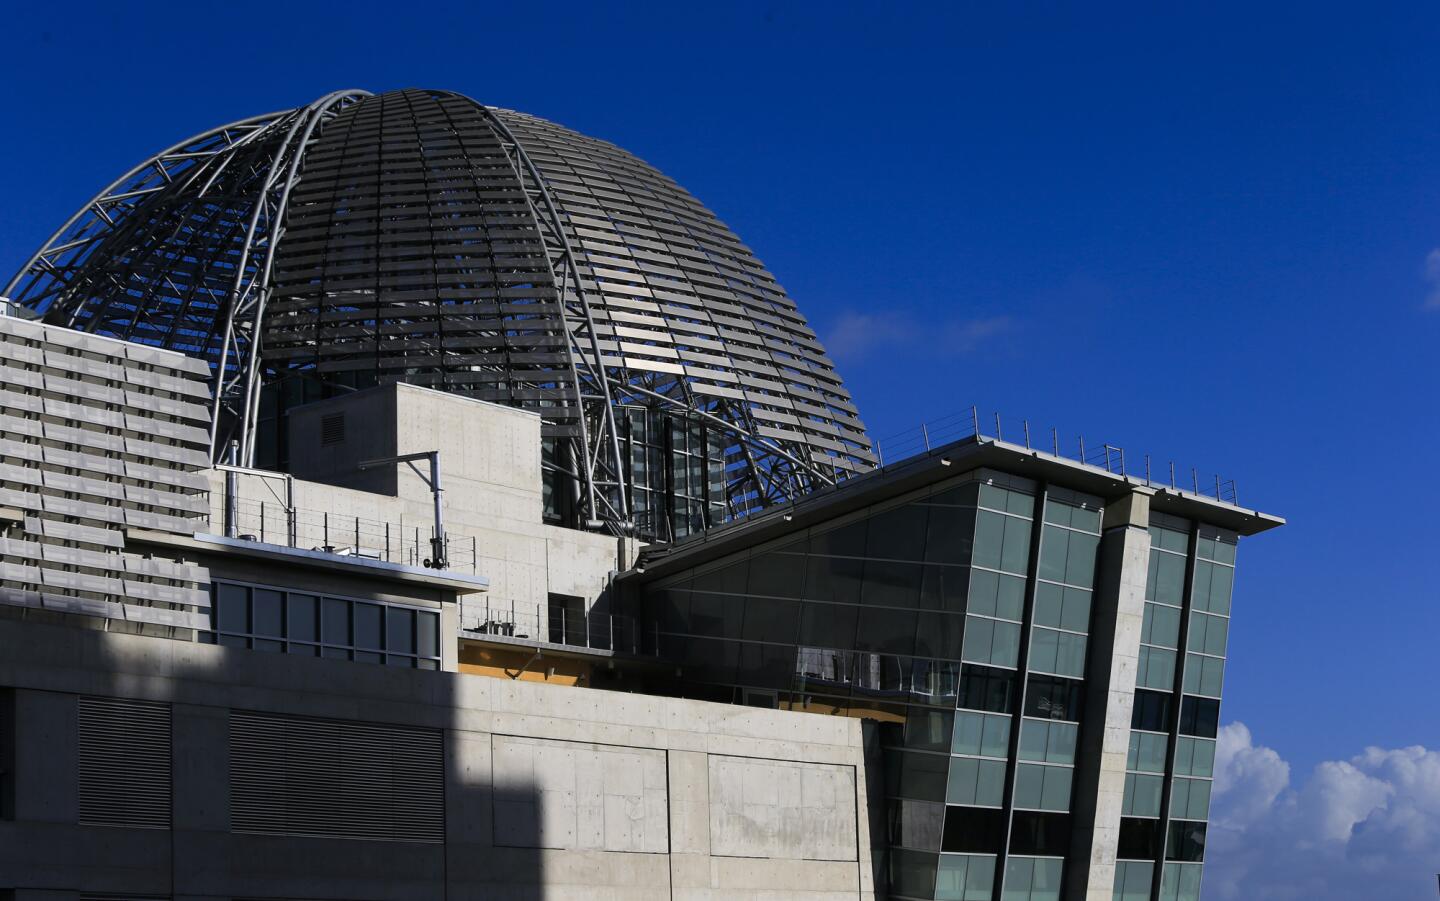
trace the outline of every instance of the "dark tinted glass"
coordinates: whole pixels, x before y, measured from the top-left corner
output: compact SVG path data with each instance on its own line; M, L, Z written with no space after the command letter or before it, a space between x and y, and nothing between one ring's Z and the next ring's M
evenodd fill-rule
M999 809L949 806L946 810L941 849L947 852L970 853L999 853L1004 840L1004 811Z
M954 725L954 713L947 710L936 710L912 707L908 714L904 729L903 743L906 747L929 750L949 751Z
M1121 821L1117 854L1118 859L1154 860L1159 850L1161 822L1158 820L1123 817Z
M913 504L872 515L868 521L866 556L873 559L918 560L924 559L927 522L929 507Z
M860 650L906 656L911 656L914 652L917 617L916 611L879 607L863 607L860 612L854 647Z
M1204 859L1206 832L1206 822L1175 821L1170 823L1166 852L1166 859L1171 861L1200 862Z
M945 817L945 808L943 804L897 799L889 803L889 834L891 844L911 848L938 851L940 847L942 830Z
M386 609L386 649L393 653L415 654L414 613L409 610L391 607Z
M1083 683L1078 681L1046 676L1031 675L1028 680L1025 704L1025 715L1037 718L1063 720L1075 722L1080 721L1083 692Z
M1015 811L1013 815L1010 846L1011 853L1061 856L1067 854L1069 847L1070 827L1068 814L1030 811Z
M824 557L812 556L808 562L806 596L812 599L856 603L860 601L865 561L857 558Z
M328 644L345 645L350 644L350 602L331 598L324 598L322 612L322 633L324 642Z
M1182 703L1181 716L1179 730L1181 734L1215 739L1218 729L1218 715L1220 702L1214 699L1185 696Z
M691 596L690 617L691 634L740 639L745 601L743 596L701 591L698 587Z
M242 586L221 583L217 583L215 593L215 621L217 630L235 632L248 632L248 589Z
M422 656L439 656L438 637L438 615L433 613L417 612L417 651Z
M283 597L279 591L258 588L251 591L253 633L262 636L279 638L283 636Z
M862 557L866 555L865 544L867 523L862 520L839 528L812 535L810 543L810 554Z
M803 607L802 615L801 644L807 647L832 648L847 650L854 647L858 614L858 608L846 605L811 603L806 603Z
M770 553L752 559L747 593L752 596L791 598L797 599L804 596L804 585L806 558L802 554Z
M1014 672L980 666L967 665L962 668L957 705L962 708L999 713L1013 713L1016 677Z
M298 594L289 594L287 600L287 634L290 639L300 641L316 641L318 636L318 601L314 596Z
M928 897L933 895L935 885L938 854L895 848L889 854L889 879L891 891L896 894L917 897Z
M864 585L862 591L862 603L868 606L883 606L913 608L919 606L919 596L924 567L918 564L880 561L867 561L864 571Z
M353 609L355 645L360 648L373 649L381 649L381 609L378 605L355 603Z
M927 566L923 575L920 597L920 606L926 609L962 612L966 609L966 600L970 569L957 567Z
M745 639L756 641L777 642L792 644L797 640L801 602L771 597L750 597L745 600L745 610L742 634Z
M1167 693L1136 689L1132 716L1132 729L1159 732L1168 732L1171 700L1172 696Z
M936 754L894 751L895 765L898 770L898 784L893 786L892 795L915 800L944 801L949 757Z
M955 660L960 658L964 620L963 614L947 613L927 613L919 613L915 645L915 656Z
M931 506L928 527L928 533L924 559L931 562L959 564L969 562L972 553L975 510L971 508Z

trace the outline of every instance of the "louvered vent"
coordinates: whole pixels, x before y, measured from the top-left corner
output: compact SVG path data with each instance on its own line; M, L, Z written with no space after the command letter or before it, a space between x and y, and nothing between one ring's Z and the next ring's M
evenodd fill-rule
M231 823L234 832L439 843L444 841L444 790L442 734L439 730L231 711L230 720Z
M331 445L345 442L345 418L343 412L321 416L321 445Z
M171 710L168 704L119 699L82 697L78 699L78 804L80 824L165 829L171 825Z

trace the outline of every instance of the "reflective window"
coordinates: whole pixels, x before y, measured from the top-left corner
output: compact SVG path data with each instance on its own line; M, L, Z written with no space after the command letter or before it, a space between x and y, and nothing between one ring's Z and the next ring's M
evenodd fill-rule
M1127 762L1127 770L1154 773L1164 773L1166 764L1166 752L1168 744L1168 735L1140 732L1131 732Z
M1027 572L1031 527L1029 520L979 509L976 515L976 524L972 562L977 566L1023 575Z
M987 855L965 855L943 854L940 859L935 888L934 898L938 901L991 901L994 888L996 865L996 857Z
M1036 588L1034 618L1035 624L1077 632L1088 632L1091 601L1091 592L1082 588L1068 587L1046 582L1038 582Z
M1191 614L1190 629L1187 640L1187 650L1218 656L1225 656L1229 620L1225 617L1196 612Z
M971 613L1018 621L1022 619L1025 585L1024 578L976 568L971 571L970 589L967 610Z
M1196 564L1192 601L1192 605L1194 610L1226 615L1230 613L1234 569L1227 566L1199 560Z
M1133 773L1126 773L1124 797L1122 812L1124 816L1151 817L1158 817L1161 810L1164 776Z
M1113 897L1113 901L1149 901L1154 865L1148 861L1118 861L1116 865L1116 877Z
M1207 818L1211 795L1211 782L1207 779L1194 779L1178 777L1172 780L1172 788L1170 816L1178 819L1203 820Z
M967 615L961 660L998 666L1015 667L1018 663L1020 632L1020 624L973 615Z
M1080 678L1084 676L1085 664L1086 636L1037 627L1032 630L1029 666L1030 670Z
M1174 649L1178 647L1181 613L1180 609L1148 602L1144 606L1144 614L1141 639L1142 643Z
M1023 760L1068 764L1074 764L1079 725L1070 722L1039 720L1024 718L1022 724L1019 757Z
M1060 901L1063 860L1053 858L1032 858L1010 857L1007 862L1002 901Z
M1222 658L1200 656L1195 654L1187 654L1184 684L1184 691L1219 698L1223 681L1224 662Z
M1202 867L1197 864L1167 863L1164 866L1159 897L1160 901L1199 901Z
M945 809L943 804L901 799L892 799L889 806L889 837L891 845L934 851L939 849Z
M1064 583L1088 589L1093 586L1095 565L1099 536L1065 529L1053 526L1046 526L1041 544L1038 574L1041 579Z
M1004 758L1008 756L1011 716L991 715L959 711L954 716L954 733L951 749L953 753L979 756Z
M1161 690L1173 689L1176 663L1176 652L1168 649L1141 645L1140 649L1136 681L1137 687Z
M991 807L1000 807L1002 803L1006 770L1006 762L1000 761L961 757L951 757L950 761L949 776L946 798L947 803Z
M888 855L890 887L893 893L923 898L930 895L936 883L936 872L938 855L899 848L892 848Z
M1208 777L1213 775L1213 769L1216 741L1206 739L1182 736L1177 739L1175 773L1180 775Z
M1056 766L1026 763L1017 765L1017 774L1013 805L1018 809L1065 811L1069 809L1073 769L1068 766Z

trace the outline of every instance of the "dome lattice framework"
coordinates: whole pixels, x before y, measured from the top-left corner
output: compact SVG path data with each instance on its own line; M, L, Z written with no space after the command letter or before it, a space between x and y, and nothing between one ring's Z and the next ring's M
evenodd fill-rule
M10 281L5 293L53 323L204 357L215 382L210 452L219 460L234 442L241 463L254 465L263 394L286 379L352 387L397 380L535 410L543 416L550 470L569 476L576 524L633 528L642 491L661 480L646 454L711 455L699 472L683 463L667 468L668 491L707 497L707 508L727 518L794 497L874 465L870 442L832 363L795 305L745 245L704 206L657 170L617 147L522 113L492 108L451 92L409 90L376 95L353 89L326 95L308 106L234 122L185 140L128 171L71 217Z

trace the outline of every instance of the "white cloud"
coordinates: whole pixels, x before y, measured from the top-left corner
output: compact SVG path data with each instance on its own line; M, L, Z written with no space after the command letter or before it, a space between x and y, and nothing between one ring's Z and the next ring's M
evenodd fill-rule
M1424 278L1429 286L1429 290L1422 308L1429 310L1440 310L1440 248L1431 249L1426 258L1424 270Z
M1436 872L1440 870L1440 753L1419 746L1392 750L1370 747L1351 759L1321 762L1302 784L1290 784L1290 767L1273 749L1256 745L1248 727L1234 722L1221 729L1216 758L1216 780L1208 844L1204 894L1206 901L1354 901L1361 898L1388 901L1432 901L1436 896Z
M836 359L859 359L875 353L901 351L915 352L922 349L928 353L941 355L969 353L984 341L1010 330L1014 323L1009 317L1000 316L963 320L922 321L905 312L865 313L851 311L842 313L822 337L827 350Z

